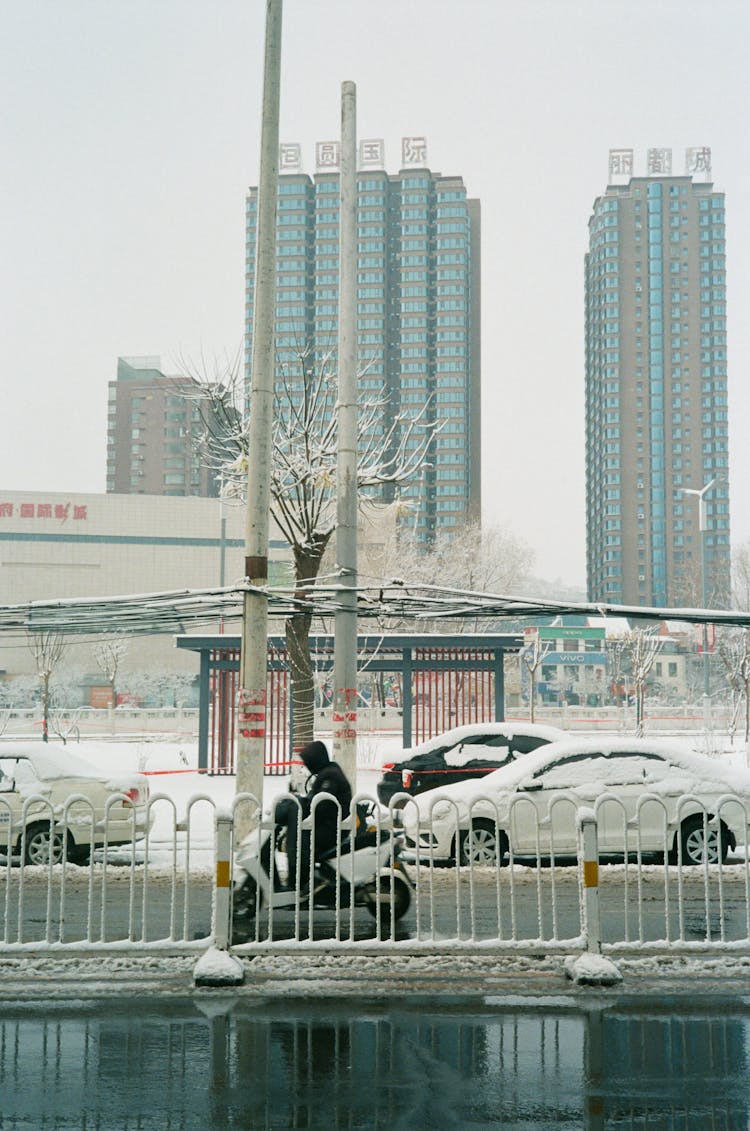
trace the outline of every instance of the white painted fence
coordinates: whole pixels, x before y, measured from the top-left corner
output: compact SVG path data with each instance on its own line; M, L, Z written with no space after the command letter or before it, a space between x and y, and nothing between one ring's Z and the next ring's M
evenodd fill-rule
M507 842L500 862L480 862L468 852L466 864L436 859L429 818L422 827L406 869L413 883L412 905L398 921L388 914L388 900L376 900L372 907L350 905L345 884L336 885L332 906L323 910L297 898L290 909L278 909L260 899L239 952L322 950L419 953L471 952L492 954L603 953L750 953L750 866L741 839L724 860L688 865L663 798L647 796L630 815L619 796L602 796L591 809L565 813L579 831L574 856L562 854L555 839L555 815L535 821L533 850L522 857ZM232 939L231 912L232 812L218 811L209 796L195 795L180 814L171 798L156 794L149 801L160 833L124 846L108 846L105 826L96 831L97 846L88 864L21 865L17 851L21 828L0 820L0 903L3 913L0 943L5 953L83 951L202 952L210 942L225 948ZM731 831L748 825L748 812L740 799L728 794L708 813L696 798L684 797L678 801L679 822L703 837L731 836ZM406 814L374 808L370 820L375 845L402 843L400 820ZM491 822L497 840L510 819L496 810ZM455 844L460 848L467 825L456 812ZM59 823L79 800L73 799L53 818ZM654 824L661 821L660 851L654 851ZM234 804L258 809L254 798L240 797ZM492 802L479 799L484 823ZM612 862L613 844L619 844L620 862ZM384 895L393 895L386 875Z

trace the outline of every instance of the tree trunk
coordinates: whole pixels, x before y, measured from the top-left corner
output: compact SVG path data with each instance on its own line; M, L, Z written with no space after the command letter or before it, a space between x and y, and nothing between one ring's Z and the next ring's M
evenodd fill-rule
M636 685L636 735L643 738L644 732L644 715L645 685L639 682Z
M310 652L309 637L312 618L307 614L299 614L289 618L286 622L286 640L291 683L293 742L293 750L297 751L314 740L314 675Z
M50 677L48 673L44 673L42 677L42 739L47 744L49 736L49 687Z
M314 740L315 683L309 640L312 621L312 615L299 612L286 620L286 641L291 682L292 720L292 751L298 751ZM294 547L295 570L295 598L306 599L307 595L306 585L317 577L328 540L327 536L312 547Z

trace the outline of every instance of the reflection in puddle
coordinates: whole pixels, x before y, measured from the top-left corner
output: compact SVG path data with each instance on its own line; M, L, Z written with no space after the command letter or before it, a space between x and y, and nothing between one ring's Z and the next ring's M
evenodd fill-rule
M583 1013L571 1004L530 1011L520 1004L467 1007L359 1005L350 1002L270 1003L214 992L194 999L4 1005L0 1019L0 1129L158 1129L387 1128L391 1131L490 1128L678 1128L682 1131L748 1126L747 1036L750 1013L720 1003L710 1012L677 1013L605 1005Z

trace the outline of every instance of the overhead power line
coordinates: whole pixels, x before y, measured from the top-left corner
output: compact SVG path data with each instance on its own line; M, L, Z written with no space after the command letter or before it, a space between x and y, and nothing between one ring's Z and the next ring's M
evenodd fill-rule
M66 635L149 634L182 634L223 621L241 620L244 594L254 587L238 584L227 587L91 598L61 599L0 606L0 635L6 638L51 630ZM641 620L675 620L695 624L708 624L750 628L749 612L686 608L638 607L587 602L564 602L520 596L492 594L396 580L382 586L370 586L357 588L357 617L384 621L437 622L444 620L527 620L565 615L582 615ZM292 588L272 587L263 590L269 602L269 617L286 618L297 613L309 613L317 617L331 617L341 606L341 587L328 579L311 586L305 600L296 599Z

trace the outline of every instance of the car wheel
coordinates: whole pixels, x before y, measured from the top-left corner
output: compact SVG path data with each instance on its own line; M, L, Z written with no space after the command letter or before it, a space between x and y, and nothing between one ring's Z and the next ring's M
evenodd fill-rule
M64 848L64 838L62 833L50 828L49 823L30 825L26 831L24 861L30 865L40 865L57 864L62 863Z
M508 844L506 834L498 829L493 821L481 819L472 820L471 829L460 833L460 864L465 865L471 864L478 865L504 864L508 850Z
M695 814L685 820L680 830L681 863L688 865L699 865L718 862L720 854L722 863L727 859L729 838L726 827L722 821L718 829L707 827L708 817L705 824L703 814Z

